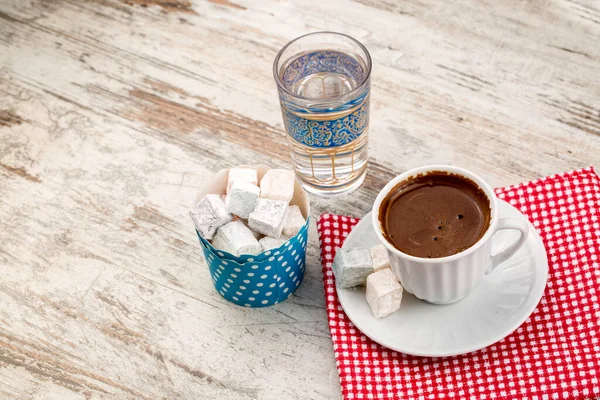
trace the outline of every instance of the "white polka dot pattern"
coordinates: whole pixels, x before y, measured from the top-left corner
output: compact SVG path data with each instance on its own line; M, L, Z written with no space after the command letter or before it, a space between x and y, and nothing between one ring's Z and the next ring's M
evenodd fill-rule
M287 299L299 286L303 279L305 268L305 257L309 223L310 217L303 228L294 236L277 249L263 253L261 257L257 256L251 261L240 263L229 258L225 254L220 255L200 237L199 237L214 285L218 293L226 299L238 305L248 307L263 307L279 303Z
M591 167L566 174L562 174L523 184L496 190L498 197L512 204L530 219L542 237L547 250L550 272L544 297L529 319L508 337L489 347L466 355L444 358L427 358L404 355L380 346L366 337L351 323L338 302L331 265L336 252L358 219L328 214L322 215L317 225L319 233L328 318L344 399L536 399L580 399L598 397L600 393L600 309L598 298L600 287L600 179Z

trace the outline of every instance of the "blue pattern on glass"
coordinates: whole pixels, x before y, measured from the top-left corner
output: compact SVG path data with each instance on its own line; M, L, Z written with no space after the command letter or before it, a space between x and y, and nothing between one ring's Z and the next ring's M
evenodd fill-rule
M319 121L306 119L293 114L287 110L283 109L283 118L285 125L287 131L295 141L313 147L331 147L340 146L351 142L357 139L367 128L369 121L369 100L367 99L363 105L355 111L339 119Z
M218 251L211 246L207 246L205 241L200 241L203 249L206 261L209 267L211 278L218 293L227 300L241 306L252 307L266 307L286 300L301 284L304 276L306 248L307 244L309 219L299 232L280 247L256 256L256 260L242 263L221 256Z

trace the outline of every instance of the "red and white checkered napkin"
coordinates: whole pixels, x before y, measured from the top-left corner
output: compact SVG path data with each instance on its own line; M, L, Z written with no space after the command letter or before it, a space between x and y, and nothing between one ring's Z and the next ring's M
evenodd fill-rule
M501 341L484 349L466 355L443 358L426 358L410 356L387 349L364 336L349 320L338 301L331 265L336 252L358 220L353 218L328 214L322 215L318 222L324 283L329 323L340 379L342 392L345 399L547 399L576 399L597 397L600 393L600 307L598 303L600 288L600 179L591 167L497 190L498 197L507 201L529 218L543 238L549 261L549 278L543 298L529 319L513 333Z

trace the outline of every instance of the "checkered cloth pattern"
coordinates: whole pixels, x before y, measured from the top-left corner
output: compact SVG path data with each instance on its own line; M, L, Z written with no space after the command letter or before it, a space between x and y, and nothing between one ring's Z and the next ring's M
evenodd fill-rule
M597 300L600 286L600 178L591 167L496 190L497 196L520 210L533 224L543 239L549 262L549 276L544 295L532 315L513 333L491 346L469 354L444 358L426 358L407 355L390 350L368 339L348 319L338 300L331 266L336 252L359 220L345 216L322 214L317 224L321 247L321 257L329 325L344 399L533 399L586 399L600 396L600 307Z

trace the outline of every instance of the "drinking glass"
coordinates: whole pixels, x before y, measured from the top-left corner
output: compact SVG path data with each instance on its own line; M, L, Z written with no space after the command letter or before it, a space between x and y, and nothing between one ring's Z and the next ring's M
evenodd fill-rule
M284 124L288 135L291 153L297 177L307 191L321 195L336 195L352 191L360 187L366 176L368 153L368 137L371 58L366 48L350 36L332 32L316 32L299 37L285 45L276 56L273 69L278 89Z

